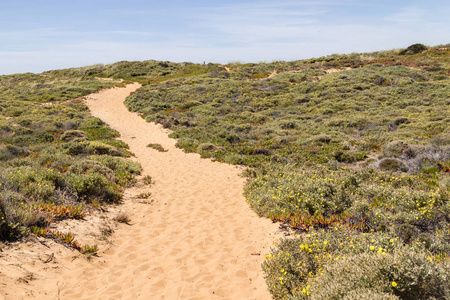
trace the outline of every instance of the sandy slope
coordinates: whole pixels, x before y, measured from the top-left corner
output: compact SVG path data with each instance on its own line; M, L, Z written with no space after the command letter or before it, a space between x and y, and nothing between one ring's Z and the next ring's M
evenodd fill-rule
M248 206L242 194L244 179L238 176L243 169L201 158L196 154L186 154L174 146L176 141L168 138L167 132L157 125L147 123L136 114L128 112L122 102L128 94L138 88L138 83L127 87L105 90L88 97L87 103L93 114L121 133L121 139L127 143L143 166L145 175L150 175L155 183L149 187L152 195L149 201L142 201L132 196L144 190L138 188L129 191L124 204L120 209L128 212L132 220L132 225L120 224L112 237L113 243L109 246L103 246L98 258L88 261L77 254L58 245L48 248L35 241L20 246L20 255L5 254L0 259L0 295L8 299L90 299L270 299L260 266L276 237L277 226L266 219L259 218ZM160 152L145 146L150 143L160 143L169 152ZM50 263L44 263L52 252L55 256ZM40 253L32 248L40 249Z

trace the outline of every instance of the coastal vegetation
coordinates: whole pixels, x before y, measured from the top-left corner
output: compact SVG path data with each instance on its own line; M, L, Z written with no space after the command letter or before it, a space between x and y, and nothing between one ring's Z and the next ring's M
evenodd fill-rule
M87 207L97 207L104 203L116 203L120 201L123 188L133 183L135 175L140 173L140 166L125 158L131 155L126 144L117 139L118 133L110 128L99 119L91 116L81 97L104 88L115 86L119 82L105 81L89 78L62 75L49 72L45 74L17 74L0 77L0 240L14 240L31 233L64 241L69 245L83 252L93 252L97 246L81 246L70 233L62 233L47 229L52 222L69 218L83 218Z
M365 54L335 55L299 61L250 64L206 65L197 67L197 75L176 76L178 71L167 74L167 80L149 78L142 88L126 99L126 104L131 111L139 112L147 121L156 122L173 131L171 136L178 139L177 146L215 160L248 166L248 181L245 191L249 204L258 214L288 226L296 235L280 242L267 257L263 265L269 289L275 299L340 299L346 296L372 300L374 295L381 299L442 299L449 296L450 190L450 101L450 46L429 47L413 45L409 49Z
M126 159L130 154L125 144L116 139L117 133L89 114L84 104L76 99L99 89L135 81L142 83L142 87L125 100L127 107L149 122L156 122L171 130L179 148L219 161L247 166L245 194L249 204L256 213L281 224L291 235L279 242L266 257L263 267L268 287L274 299L445 299L450 297L450 125L450 45L430 47L418 44L404 49L371 53L336 55L290 62L210 64L177 63L152 61L130 62L51 71L40 74L20 74L0 77L0 189L1 210L0 239L14 239L30 232L42 232L52 220L81 217L85 206L119 202L123 187L131 184L140 167ZM148 144L153 150L166 151L160 144ZM112 78L116 81L106 81L99 78Z

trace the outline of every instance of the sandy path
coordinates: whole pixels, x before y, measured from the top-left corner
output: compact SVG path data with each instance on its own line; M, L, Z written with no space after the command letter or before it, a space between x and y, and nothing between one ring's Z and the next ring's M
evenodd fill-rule
M152 204L126 199L122 208L128 212L132 219L131 226L121 224L113 236L113 244L100 252L100 258L95 258L90 262L80 259L61 258L58 267L47 268L45 273L37 272L34 280L28 283L32 295L29 299L58 299L58 292L62 299L270 299L260 266L276 237L277 225L266 219L259 218L248 206L242 194L244 181L238 174L243 170L238 167L202 159L196 154L186 154L174 146L176 141L168 138L167 132L158 125L147 123L136 114L128 112L123 104L124 98L140 86L136 84L122 88L108 89L88 97L87 103L93 115L98 117L120 132L122 140L130 145L130 149L143 166L145 174L150 175L155 183L151 186ZM169 152L160 152L145 146L150 143L160 143Z

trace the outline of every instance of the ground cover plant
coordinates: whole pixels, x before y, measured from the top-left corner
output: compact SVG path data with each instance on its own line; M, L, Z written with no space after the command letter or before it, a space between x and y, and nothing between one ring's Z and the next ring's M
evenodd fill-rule
M166 152L169 150L164 149L162 145L155 143L151 143L146 146L153 149L154 149L160 152Z
M47 227L54 221L70 218L83 218L85 210L88 206L119 202L123 188L133 183L135 175L140 172L140 166L126 159L130 154L127 145L117 139L118 133L107 126L100 119L90 116L88 109L79 98L102 89L118 85L118 82L96 80L94 77L79 76L75 74L65 74L61 71L54 71L43 74L18 74L0 77L0 240L14 240L31 233L62 240L84 253L96 252L96 246L83 246L74 240L73 235L48 230Z
M177 147L224 162L250 166L246 174L249 179L245 192L250 205L258 214L289 225L298 234L279 243L263 265L269 289L275 299L426 299L445 299L450 297L449 278L450 152L450 45L431 47L413 45L407 49L364 54L335 55L299 61L283 62L199 66L201 72L157 79L150 76L142 88L126 99L125 103L131 111L139 112L147 121L153 121L173 130L171 137L178 138Z

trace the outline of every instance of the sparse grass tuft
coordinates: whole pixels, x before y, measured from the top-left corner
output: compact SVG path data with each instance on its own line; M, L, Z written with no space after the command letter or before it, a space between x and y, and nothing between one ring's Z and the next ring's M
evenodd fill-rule
M140 193L137 197L141 199L146 199L150 197L151 197L152 193L150 192L146 192L144 193Z
M153 183L151 176L147 175L145 176L144 176L143 180L144 184L149 185Z
M119 223L123 223L129 225L130 225L131 220L128 214L124 212L121 212L115 216L113 220Z

